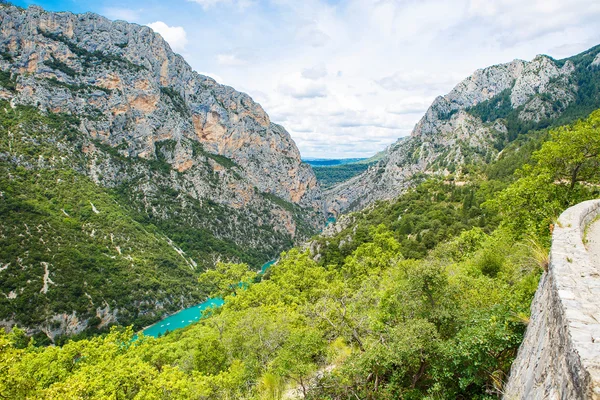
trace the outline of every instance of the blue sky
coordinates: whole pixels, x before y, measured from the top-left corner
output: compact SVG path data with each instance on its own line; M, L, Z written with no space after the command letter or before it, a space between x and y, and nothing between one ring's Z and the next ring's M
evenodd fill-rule
M446 93L461 80L478 68L519 58L530 59L539 54L548 54L556 58L572 55L600 43L600 2L587 0L186 0L155 1L72 0L18 0L16 4L25 7L32 3L54 11L95 12L112 19L121 19L150 26L164 36L175 51L184 56L194 69L248 94L261 103L273 121L282 124L291 134L305 157L358 157L371 155L409 133L435 97Z

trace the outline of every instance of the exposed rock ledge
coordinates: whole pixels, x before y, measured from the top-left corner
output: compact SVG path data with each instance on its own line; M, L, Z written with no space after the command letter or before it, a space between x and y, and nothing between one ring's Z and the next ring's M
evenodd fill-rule
M586 227L600 214L600 199L581 203L567 210L561 215L554 231L548 272L543 275L532 304L530 323L516 359L505 392L504 399L600 399L600 270L584 243Z

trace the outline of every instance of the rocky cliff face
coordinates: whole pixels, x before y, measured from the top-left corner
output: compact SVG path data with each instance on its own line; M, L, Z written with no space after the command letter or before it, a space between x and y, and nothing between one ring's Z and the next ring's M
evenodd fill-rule
M326 192L326 211L335 215L348 210L358 209L376 200L393 198L406 189L416 175L460 173L467 164L482 161L488 161L497 156L505 144L521 133L533 128L544 128L564 116L571 119L585 115L600 105L596 86L599 79L597 64L600 49L594 48L582 54L565 60L555 60L542 54L530 62L517 60L479 70L461 82L447 95L436 98L408 138L403 138L387 149L384 160L364 173L331 189Z
M81 131L91 138L119 149L120 153L128 157L154 158L158 143L171 139L177 143L170 155L170 163L180 172L188 171L199 162L193 156L190 146L180 145L185 138L202 144L206 151L230 158L243 169L246 184L237 188L236 201L222 200L220 196L213 196L215 201L238 207L244 206L252 196L248 194L248 187L254 187L305 207L319 208L319 190L314 175L308 166L301 163L298 149L285 129L271 122L264 110L248 96L196 73L180 56L172 52L168 44L150 28L118 21L114 22L94 14L50 13L33 6L24 11L13 7L3 7L0 13L0 46L5 56L1 68L17 75L17 95L11 96L13 102L76 115L82 118ZM198 193L198 197L209 197L211 193Z
M76 246L58 236L55 245L42 246L51 230L30 231L17 222L0 224L0 234L28 238L26 246L36 247L35 258L27 247L1 254L0 265L7 265L0 273L0 312L3 325L21 323L35 330L43 325L50 336L78 332L92 325L98 327L110 322L143 324L198 301L204 294L187 286L171 291L178 279L194 283L193 277L219 260L244 261L255 267L275 257L281 251L318 231L324 220L320 188L310 166L301 162L299 151L285 128L271 122L264 110L248 96L196 73L160 36L147 27L107 19L94 14L51 13L33 5L26 10L0 4L0 95L7 118L11 107L19 118L30 114L36 120L46 115L44 124L11 126L8 118L1 125L3 140L0 147L0 168L10 179L0 187L4 202L21 187L34 193L43 189L24 178L16 187L20 170L43 177L57 171L70 177L70 170L90 180L98 187L85 189L101 197L108 196L124 208L114 214L144 224L148 249L134 242L133 224L119 235L109 225L85 223L89 210L79 219L64 204L60 209L71 226L81 223L82 239L109 250L106 255L120 265L98 277L108 288L125 275L121 269L143 267L145 272L127 272L140 279L166 274L162 281L132 292L126 305L121 295L130 290L119 281L121 292L91 289L84 273L69 257L59 262L55 252L59 246ZM41 313L35 321L25 318L19 302L30 289L30 282L63 282L32 290L34 299L28 313ZM63 295L70 298L76 292L74 303L55 305ZM64 221L57 220L53 230L62 232ZM48 193L42 202L58 203ZM89 202L80 198L74 208ZM168 253L169 261L157 262ZM11 141L18 136L19 147ZM100 318L101 324L89 322Z

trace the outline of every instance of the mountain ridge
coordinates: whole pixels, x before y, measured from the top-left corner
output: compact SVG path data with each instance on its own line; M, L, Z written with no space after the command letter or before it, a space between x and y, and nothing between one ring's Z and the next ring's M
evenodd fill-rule
M21 219L41 223L48 219L57 238L75 235L79 239L46 246L48 231L5 217L1 225L2 239L0 282L3 291L0 321L3 326L21 325L31 334L43 332L50 339L104 328L113 323L143 327L167 314L202 301L208 293L194 282L199 274L219 261L246 262L255 268L318 231L324 223L320 188L311 167L301 161L298 148L285 128L273 123L260 105L248 96L197 73L151 28L108 19L95 14L52 13L35 6L23 9L10 5L0 5L0 96L4 113L0 112L0 169L9 179L2 181L2 216L22 207ZM118 236L113 227L96 220L101 216L120 215L124 223ZM81 240L95 256L86 263L77 262ZM80 184L71 196L61 188L66 176ZM22 174L23 170L40 177L39 182ZM96 283L91 291L87 277ZM109 270L103 266L106 260L111 260ZM32 299L26 306L22 302L25 297ZM53 175L58 186L51 185Z
M473 74L457 84L448 94L436 98L408 137L401 138L386 150L382 160L363 173L325 191L327 213L333 215L359 209L377 200L393 198L409 188L411 178L417 174L436 174L447 175L455 173L476 159L489 161L498 155L501 149L518 135L536 127L540 128L569 122L586 115L600 105L600 100L595 89L600 80L597 68L600 63L600 45L573 56L558 61L546 55L538 55L531 61L516 60L476 70Z

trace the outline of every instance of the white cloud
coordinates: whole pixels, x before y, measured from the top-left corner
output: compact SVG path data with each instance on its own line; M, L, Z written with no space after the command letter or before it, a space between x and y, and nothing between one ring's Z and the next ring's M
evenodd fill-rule
M380 78L375 81L378 85L387 90L393 91L428 92L440 93L443 88L456 83L460 80L460 76L457 76L449 72L437 75L438 74L425 73L421 71L408 71L398 71L391 75Z
M249 1L229 0L191 0L201 5L199 12L205 19L193 27L188 23L188 60L197 70L210 71L222 78L218 80L246 92L259 101L272 119L289 130L304 156L352 156L373 154L409 133L436 96L445 94L461 80L477 69L518 58L530 59L541 52L559 58L577 53L600 43L600 2L587 0L421 0L417 1L393 0L268 0L248 8ZM245 7L243 14L229 11Z
M327 76L327 70L324 64L322 63L320 64L315 66L311 68L306 68L302 70L302 77L307 78L305 79L317 80L321 78L323 78Z
M186 46L188 42L186 32L184 28L180 26L169 26L165 23L161 21L157 21L152 23L146 24L151 28L162 36L169 44L173 50L177 52L184 51Z
M385 107L385 111L388 113L400 115L411 114L418 114L419 116L425 113L432 101L430 97L406 97L394 103L389 104Z
M205 8L213 7L214 6L221 3L225 3L230 2L227 0L189 0L199 4Z
M137 10L125 8L112 7L108 7L103 10L103 15L111 19L116 20L124 20L130 22L135 22L140 20L140 14L141 10Z
M218 54L217 57L217 61L219 65L226 67L235 67L242 66L246 64L246 61L245 61L240 58L235 54Z
M285 84L279 86L279 91L284 94L292 97L296 99L309 99L327 97L327 89L325 85L319 84L310 83L305 85L293 86Z
M188 0L199 4L206 10L219 5L227 5L231 6L231 5L235 6L238 10L242 11L247 8L255 4L254 0Z
M319 29L315 27L304 27L297 32L297 37L300 41L313 47L321 47L326 45L330 38L326 33Z

